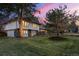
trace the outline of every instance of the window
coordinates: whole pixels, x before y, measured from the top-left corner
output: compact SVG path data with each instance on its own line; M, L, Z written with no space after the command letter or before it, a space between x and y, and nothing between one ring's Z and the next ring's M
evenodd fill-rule
M36 28L38 26L35 24L33 24L33 28Z
M28 31L26 30L22 31L24 32L24 37L28 37Z
M23 20L22 22L23 26L25 22Z
M27 23L26 21L24 26L27 27L29 25L28 21Z
M27 26L27 22L26 21L24 26Z

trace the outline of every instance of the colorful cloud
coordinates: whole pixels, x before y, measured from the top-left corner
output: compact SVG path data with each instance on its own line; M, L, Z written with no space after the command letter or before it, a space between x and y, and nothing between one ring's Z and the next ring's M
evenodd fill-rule
M38 11L34 13L35 16L40 17L39 21L40 23L44 23L48 21L45 19L46 15L46 14L50 9L57 8L60 6L58 5L63 5L61 6L66 5L67 5L67 11L71 10L70 11L70 13L73 13L76 9L77 11L77 15L79 15L79 3L45 3L41 5L41 3L38 8L37 6L37 9Z

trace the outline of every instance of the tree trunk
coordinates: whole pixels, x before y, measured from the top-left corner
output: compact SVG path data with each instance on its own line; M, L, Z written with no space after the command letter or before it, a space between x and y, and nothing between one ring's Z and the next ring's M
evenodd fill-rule
M23 32L22 23L22 19L23 18L19 19L19 37L22 38L23 36Z
M22 38L23 37L23 33L22 24L22 8L19 8L19 13L18 17L19 27L19 37Z
M59 33L60 35L59 30L57 25L56 31L57 30L56 36L59 37Z
M59 36L60 32L59 34L58 24L58 20L56 18L56 36L59 37Z

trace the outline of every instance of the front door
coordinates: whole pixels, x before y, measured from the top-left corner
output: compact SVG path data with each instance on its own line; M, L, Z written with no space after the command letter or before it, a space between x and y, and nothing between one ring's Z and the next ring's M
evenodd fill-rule
M17 39L19 36L19 30L17 28L14 32L14 35Z
M31 30L28 30L28 37L31 37Z

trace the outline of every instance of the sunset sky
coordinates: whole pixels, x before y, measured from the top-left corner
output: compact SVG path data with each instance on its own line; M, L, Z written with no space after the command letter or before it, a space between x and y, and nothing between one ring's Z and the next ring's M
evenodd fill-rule
M79 15L79 3L39 3L39 5L38 3L36 8L39 12L40 10L40 15L38 11L37 13L36 11L35 16L40 17L40 22L43 23L44 23L46 15L46 14L50 9L57 8L60 6L58 5L62 6L67 5L67 9L65 10L69 11L70 9L70 13L72 13L76 10L77 11L77 15Z

